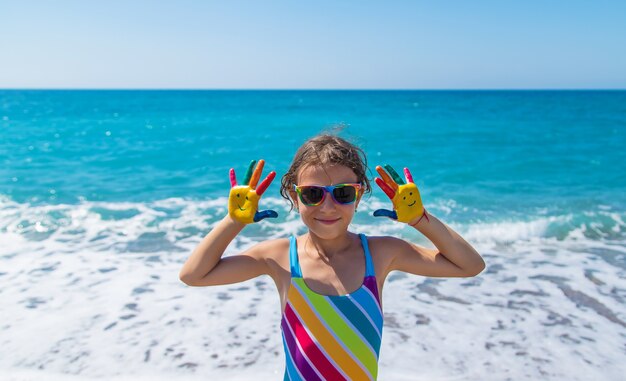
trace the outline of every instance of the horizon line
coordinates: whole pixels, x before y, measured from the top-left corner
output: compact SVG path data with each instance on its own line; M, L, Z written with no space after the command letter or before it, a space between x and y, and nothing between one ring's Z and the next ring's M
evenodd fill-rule
M144 88L140 87L134 88L122 88L74 87L63 88L61 87L26 87L22 88L12 87L0 87L0 91L101 91L356 91L437 91L625 91L626 88L592 88L513 88Z

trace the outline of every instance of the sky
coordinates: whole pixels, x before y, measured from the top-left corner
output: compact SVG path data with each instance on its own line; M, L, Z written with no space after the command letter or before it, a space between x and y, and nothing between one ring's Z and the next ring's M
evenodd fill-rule
M626 0L487 0L375 1L319 0L315 1L161 0L92 1L0 0L0 88L193 89L626 89Z

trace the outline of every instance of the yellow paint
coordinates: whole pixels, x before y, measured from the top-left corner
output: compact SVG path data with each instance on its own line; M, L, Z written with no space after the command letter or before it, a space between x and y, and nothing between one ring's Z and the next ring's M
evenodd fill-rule
M407 183L409 184L399 185L396 194L392 200L393 205L398 217L398 221L406 223L422 215L424 211L419 191L417 187L414 183Z
M249 186L236 186L230 189L228 207L229 215L235 220L245 224L254 223L254 217L258 209L258 204L260 197L256 192L256 191Z

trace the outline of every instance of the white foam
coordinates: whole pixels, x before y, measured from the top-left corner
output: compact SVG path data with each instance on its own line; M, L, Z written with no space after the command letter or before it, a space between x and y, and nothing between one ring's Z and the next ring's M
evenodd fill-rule
M240 284L208 288L189 288L178 280L178 270L193 248L226 211L225 199L202 201L170 199L147 203L95 203L35 206L0 198L0 379L17 380L46 379L175 379L192 380L214 376L218 379L281 379L284 363L279 327L279 300L272 280L265 276ZM488 266L486 272L472 279L433 279L392 273L384 289L385 324L380 363L380 380L543 379L557 380L620 379L622 374L626 289L624 283L626 244L619 240L595 240L575 227L558 237L549 230L572 223L574 216L539 217L526 221L484 222L455 226L484 256ZM262 206L278 209L282 218L249 226L228 249L228 256L265 239L304 231L296 213L288 214L283 199L267 199ZM396 234L412 240L423 240L416 231L384 219L372 219L371 210L389 206L375 200L359 208L353 229L370 234ZM622 227L621 215L602 210L603 217Z
M545 236L548 228L551 223L562 221L564 217L546 217L537 219L530 221L506 221L494 223L475 223L465 229L463 233L465 239L475 242L479 242L484 243L488 242L499 243L509 243L531 239Z

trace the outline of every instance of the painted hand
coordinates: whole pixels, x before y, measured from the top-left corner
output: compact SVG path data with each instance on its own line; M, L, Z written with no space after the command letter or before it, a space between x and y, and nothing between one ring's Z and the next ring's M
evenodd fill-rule
M255 169L256 160L253 160L250 164L244 180L244 185L238 186L235 175L235 171L231 168L229 174L230 176L231 188L229 196L228 208L229 214L233 219L242 223L247 224L260 221L265 218L275 218L279 215L275 211L271 210L258 211L258 203L261 196L265 191L276 176L274 171L270 172L264 180L256 187L259 180L264 166L265 161L260 159Z
M375 181L391 200L393 204L393 210L379 209L372 214L376 217L388 217L401 222L416 224L424 215L428 219L425 212L417 186L414 184L412 176L408 168L404 168L404 174L406 179L406 183L390 165L385 165L385 169L377 165L376 170L382 178L376 178Z

